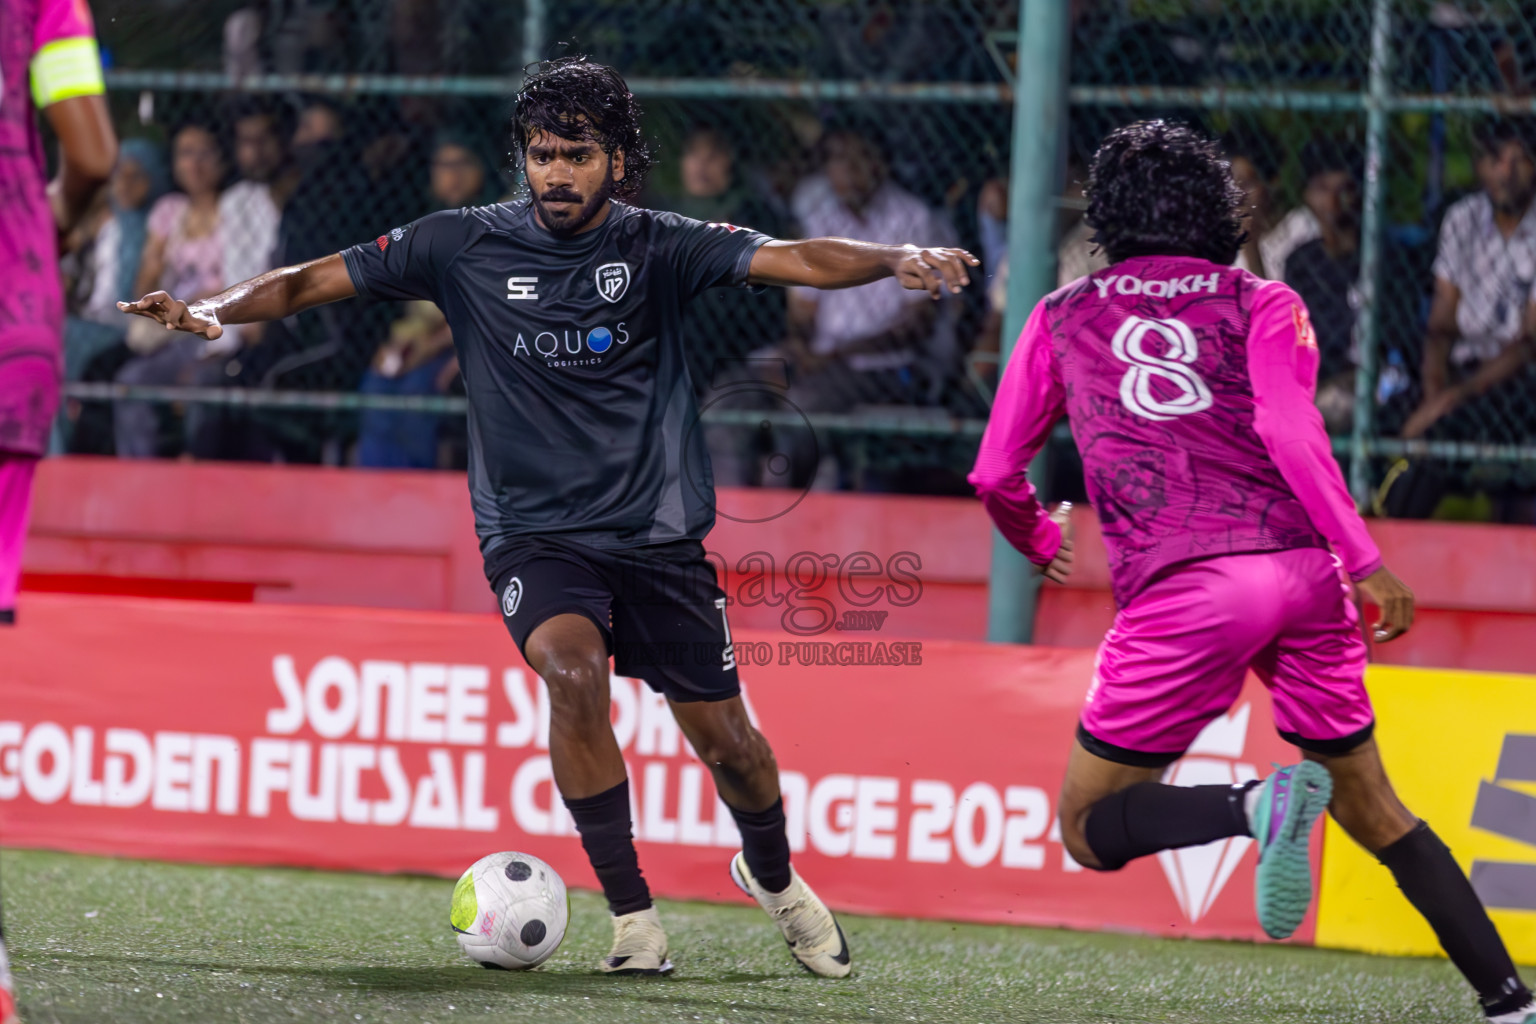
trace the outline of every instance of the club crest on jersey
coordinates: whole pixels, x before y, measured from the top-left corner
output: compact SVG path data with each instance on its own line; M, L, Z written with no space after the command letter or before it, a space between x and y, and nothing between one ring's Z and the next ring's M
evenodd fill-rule
M596 268L595 279L597 289L602 298L611 303L617 303L627 291L631 278L631 272L627 263L617 262L602 265Z
M515 614L519 606L523 592L523 587L519 577L513 577L508 583L502 595L502 609L504 616L510 618Z

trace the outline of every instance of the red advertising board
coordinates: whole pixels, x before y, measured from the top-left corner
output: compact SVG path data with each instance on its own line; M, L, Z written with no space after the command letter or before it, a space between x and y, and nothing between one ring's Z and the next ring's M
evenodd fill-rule
M30 594L21 604L21 625L0 638L0 843L200 862L275 864L454 876L487 851L518 848L549 860L576 887L595 882L552 785L546 741L548 702L495 616ZM1093 653L832 632L812 639L743 629L734 639L750 707L778 754L795 863L830 903L843 910L889 915L1114 929L1211 937L1259 938L1252 908L1253 843L1239 839L1144 860L1112 875L1083 870L1066 856L1055 827L1056 798ZM661 700L637 681L614 678L613 723L629 766L641 863L657 894L681 898L741 900L725 873L736 831ZM1272 730L1265 691L1251 681L1234 713L1212 724L1170 776L1178 784L1233 783L1295 756Z

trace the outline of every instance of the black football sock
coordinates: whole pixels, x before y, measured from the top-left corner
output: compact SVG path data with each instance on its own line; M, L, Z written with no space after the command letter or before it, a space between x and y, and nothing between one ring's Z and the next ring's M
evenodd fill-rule
M1144 781L1106 797L1091 806L1085 824L1085 840L1104 870L1118 870L1131 860L1167 849L1199 845L1223 838L1250 834L1244 803L1247 791L1255 782L1240 786L1220 785L1182 787Z
M628 779L610 789L592 797L563 800L575 821L582 843L607 899L611 913L617 916L647 909L652 906L651 894L641 872L633 841Z
M1448 957L1475 988L1488 1016L1516 1011L1531 1000L1531 993L1521 982L1505 946L1467 878L1444 843L1428 825L1422 821L1405 836L1376 853L1378 858L1392 873L1403 894L1431 926Z
M749 812L729 807L742 838L744 857L747 867L760 885L770 893L783 892L791 884L790 855L782 797L764 811Z

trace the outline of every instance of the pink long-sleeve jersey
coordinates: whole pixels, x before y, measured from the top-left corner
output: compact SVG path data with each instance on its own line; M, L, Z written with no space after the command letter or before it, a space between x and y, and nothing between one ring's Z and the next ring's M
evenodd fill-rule
M95 48L92 20L86 0L0 0L0 279L6 284L0 291L0 451L40 456L46 446L49 426L57 400L64 306L58 270L54 219L45 194L44 154L36 121L37 109L60 99L101 93L101 71Z
M1125 260L1050 294L1033 311L1006 367L970 481L1005 538L1039 566L1052 560L1060 544L1060 533L1039 503L1025 473L1059 416L1066 413L1083 460L1087 492L1101 522L1116 600L1123 608L1156 575L1177 563L1228 554L1332 545L1352 579L1360 580L1381 566L1380 556L1350 498L1314 401L1319 354L1305 305L1288 286L1197 258L1150 256Z

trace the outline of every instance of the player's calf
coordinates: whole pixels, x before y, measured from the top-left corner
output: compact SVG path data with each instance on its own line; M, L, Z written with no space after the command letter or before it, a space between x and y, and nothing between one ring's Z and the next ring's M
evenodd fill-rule
M1351 751L1336 756L1308 755L1325 764L1336 783L1330 811L1343 829L1387 866L1405 897L1430 924L1447 955L1473 986L1488 1017L1502 1024L1536 1024L1536 1003L1519 977L1506 948L1466 876L1442 840L1400 802L1387 777L1374 740L1368 740Z

